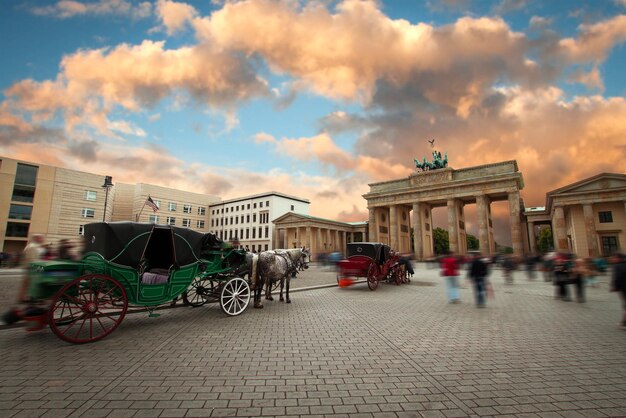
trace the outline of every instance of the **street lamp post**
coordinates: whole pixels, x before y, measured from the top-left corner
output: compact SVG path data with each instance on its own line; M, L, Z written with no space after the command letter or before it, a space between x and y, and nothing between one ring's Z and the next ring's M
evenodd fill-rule
M105 176L104 184L101 187L106 190L105 191L105 200L104 204L103 221L104 223L106 216L106 214L108 199L109 190L113 185L111 176Z

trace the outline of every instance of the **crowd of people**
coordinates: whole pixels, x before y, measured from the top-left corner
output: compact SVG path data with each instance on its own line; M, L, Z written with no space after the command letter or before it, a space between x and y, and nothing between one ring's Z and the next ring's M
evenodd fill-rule
M494 292L488 277L491 269L496 265L501 266L505 285L513 285L513 272L517 270L523 265L528 280L535 280L537 269L543 270L545 281L551 281L555 289L555 298L564 301L573 301L570 286L574 288L576 301L583 304L586 300L585 291L586 287L599 287L597 276L608 271L608 263L613 265L610 290L619 294L623 304L623 313L620 325L621 329L626 329L626 256L619 253L610 257L608 262L602 258L581 258L569 253L553 253L542 256L530 255L521 260L512 256L485 257L478 253L474 254L469 258L456 256L449 252L440 258L441 275L445 277L447 298L449 303L460 303L459 282L461 268L462 264L468 264L467 277L472 283L477 307L481 308L485 307L488 295Z

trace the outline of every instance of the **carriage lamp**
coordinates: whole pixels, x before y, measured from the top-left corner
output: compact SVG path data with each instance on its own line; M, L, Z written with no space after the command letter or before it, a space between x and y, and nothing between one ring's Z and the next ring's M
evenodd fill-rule
M104 184L101 187L106 190L105 191L105 198L103 216L103 222L105 221L108 199L109 190L113 185L112 180L112 176L105 176Z

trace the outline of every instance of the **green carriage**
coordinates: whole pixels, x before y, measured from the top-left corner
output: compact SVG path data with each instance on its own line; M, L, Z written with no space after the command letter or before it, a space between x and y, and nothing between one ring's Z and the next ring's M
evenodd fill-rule
M223 311L229 315L238 315L247 308L250 298L249 283L236 275L237 268L245 258L245 252L226 248L213 234L203 234L185 228L128 222L106 223L86 224L83 258L77 262L57 260L40 262L31 264L31 282L30 293L33 298L50 300L50 306L47 312L47 321L51 329L59 338L72 343L84 343L98 340L109 334L118 327L130 307L146 308L150 311L181 296L190 304L195 306L209 302L220 302ZM190 301L186 293L188 288L193 290L194 295L201 298L202 303L198 303L197 299ZM198 293L198 283L211 283L210 287L202 288Z

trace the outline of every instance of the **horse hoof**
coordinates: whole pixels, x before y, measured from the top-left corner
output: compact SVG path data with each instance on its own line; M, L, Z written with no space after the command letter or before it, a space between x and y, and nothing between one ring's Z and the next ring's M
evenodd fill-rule
M273 301L274 300L273 297L269 296L271 297L266 297L266 300Z
M279 300L281 302L285 301L283 300L285 299L281 297Z
M286 303L289 304L291 303L291 300L287 300Z
M259 309L263 309L263 305L261 304L256 304L255 303L254 308Z

